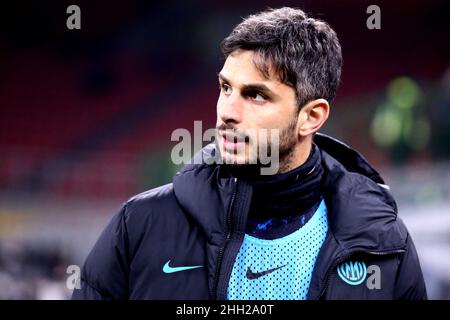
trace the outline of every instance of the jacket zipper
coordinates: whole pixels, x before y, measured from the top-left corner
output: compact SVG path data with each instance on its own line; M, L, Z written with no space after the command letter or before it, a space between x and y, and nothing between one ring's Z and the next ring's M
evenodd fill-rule
M405 249L394 249L396 250L382 251L371 251L355 250L351 252L348 253L342 257L338 258L332 266L332 267L328 269L325 278L325 285L322 290L318 298L319 299L322 297L328 287L329 284L330 274L335 268L338 265L342 262L346 260L352 255L359 252L365 253L373 255L387 255L399 253L402 253L406 251Z
M217 299L217 292L218 280L221 267L225 248L231 238L232 229L231 226L231 221L232 213L237 192L237 178L234 178L235 186L231 199L230 205L227 212L226 224L227 228L227 234L224 243L219 249L217 265L215 275L213 281L213 286L211 295L212 299Z

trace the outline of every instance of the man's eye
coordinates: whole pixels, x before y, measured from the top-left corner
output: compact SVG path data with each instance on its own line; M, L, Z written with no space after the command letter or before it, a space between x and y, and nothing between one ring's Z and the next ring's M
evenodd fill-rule
M257 92L253 92L255 93L251 93L249 96L251 99L257 102L263 102L267 100L265 96Z
M220 87L222 91L226 94L230 94L231 92L231 87L227 84L223 83L225 84L221 84Z

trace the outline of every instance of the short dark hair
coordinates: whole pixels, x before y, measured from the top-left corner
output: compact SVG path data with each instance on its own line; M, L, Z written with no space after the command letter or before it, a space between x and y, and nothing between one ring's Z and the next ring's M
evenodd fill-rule
M330 101L334 98L340 80L342 61L341 48L336 33L326 22L308 17L302 10L286 7L276 9L270 9L247 17L233 29L231 33L221 42L221 49L225 58L237 49L252 50L257 53L254 62L259 71L268 79L271 66L281 82L294 88L296 92L297 102L299 109L309 101L320 98L324 98Z

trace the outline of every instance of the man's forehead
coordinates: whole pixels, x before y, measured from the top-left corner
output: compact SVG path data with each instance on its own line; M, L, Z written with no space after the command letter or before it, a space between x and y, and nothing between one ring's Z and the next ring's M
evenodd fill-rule
M263 83L268 86L275 87L282 84L274 73L270 71L268 77L256 67L255 62L259 58L253 51L247 50L237 50L228 56L221 71L218 73L231 82L236 82L237 85L243 85L251 83Z

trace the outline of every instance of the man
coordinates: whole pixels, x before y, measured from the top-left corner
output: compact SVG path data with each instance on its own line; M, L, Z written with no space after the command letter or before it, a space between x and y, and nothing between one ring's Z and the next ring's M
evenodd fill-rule
M219 74L220 94L217 105L218 142L205 147L196 157L209 156L223 161L193 161L178 172L171 183L135 196L127 202L106 228L85 262L81 278L81 289L74 289L74 299L426 299L426 290L415 247L403 223L397 216L397 207L383 180L361 155L335 139L316 133L328 118L330 105L339 82L342 60L340 46L335 32L324 22L307 17L302 10L282 8L252 15L243 20L222 43L222 51L226 60ZM271 153L278 152L278 171L272 175L262 175L260 170L264 167L260 158L255 159L256 149L265 142ZM272 144L252 131L279 129L279 143Z

